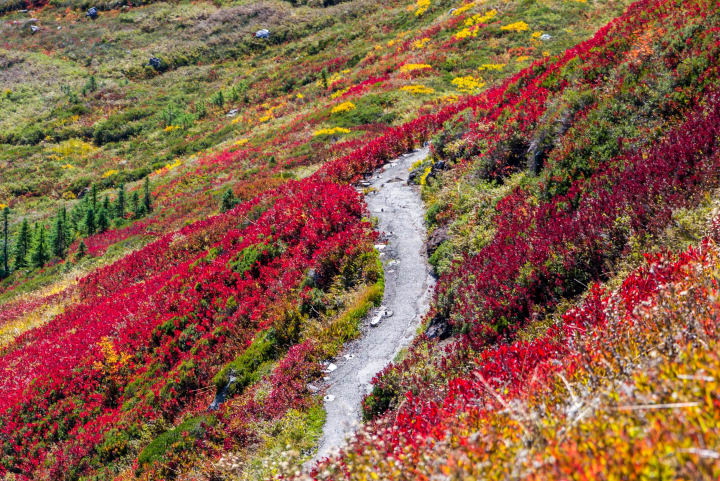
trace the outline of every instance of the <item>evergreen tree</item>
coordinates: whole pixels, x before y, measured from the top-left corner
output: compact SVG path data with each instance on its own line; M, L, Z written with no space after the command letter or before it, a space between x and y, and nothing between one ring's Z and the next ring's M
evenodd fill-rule
M95 217L95 213L93 209L89 208L86 213L85 222L85 230L87 235L89 236L95 233L96 229Z
M64 259L68 243L68 239L66 225L65 226L66 220L63 208L58 214L55 223L50 242L53 256Z
M232 189L228 188L223 195L221 205L221 211L226 212L231 209L235 206L237 202L235 198Z
M36 268L41 268L47 263L48 259L46 235L45 231L46 231L45 227L41 225L39 227L36 223L36 234L31 257L32 266Z
M152 202L149 183L149 177L146 175L144 185L144 195L143 200L144 210L146 214L152 212Z
M97 220L97 228L100 233L104 232L108 229L109 221L107 211L103 208L101 208L98 213Z
M97 211L97 188L95 184L93 184L91 188L91 195L90 199L92 208Z
M134 217L137 218L139 217L139 196L137 191L134 191L131 197L131 207L133 214Z
M30 247L30 230L29 225L26 219L24 219L21 226L17 239L15 249L15 269L20 269L28 266L27 259Z
M324 89L327 89L328 87L328 81L327 72L326 68L323 68L321 72L321 81Z
M108 197L106 195L103 200L102 207L106 212L110 212L111 208L110 205L110 201Z
M0 277L5 277L10 274L9 265L8 240L8 223L9 211L8 207L5 207L2 212L3 224L3 239L2 262L0 265Z
M125 189L124 184L120 184L118 191L116 203L115 208L115 216L119 218L124 217L125 211Z
M81 240L76 253L76 259L80 259L84 257L86 255L87 251L87 247L83 240Z

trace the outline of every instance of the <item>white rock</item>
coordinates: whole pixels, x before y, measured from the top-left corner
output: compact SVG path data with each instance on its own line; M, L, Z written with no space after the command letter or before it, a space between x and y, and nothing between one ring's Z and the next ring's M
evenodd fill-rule
M325 396L324 399L325 402L331 402L335 400L335 396L329 394Z
M329 373L334 372L337 368L337 367L334 363L330 363L327 365L327 369L326 367L325 372Z

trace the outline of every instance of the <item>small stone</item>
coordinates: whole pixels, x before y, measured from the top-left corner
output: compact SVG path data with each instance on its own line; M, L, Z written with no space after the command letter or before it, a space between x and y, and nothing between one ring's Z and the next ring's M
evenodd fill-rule
M312 392L310 393L315 393L319 391L319 388L312 383L308 383L307 386L308 391Z
M386 310L385 313L385 317L392 317L394 313L392 310Z
M343 356L346 360L349 360L354 358L356 356L353 354L347 354Z
M329 373L334 372L337 368L337 366L333 363L332 362L328 364L325 370L325 372Z
M335 400L335 396L329 394L325 396L324 399L325 402L333 402Z

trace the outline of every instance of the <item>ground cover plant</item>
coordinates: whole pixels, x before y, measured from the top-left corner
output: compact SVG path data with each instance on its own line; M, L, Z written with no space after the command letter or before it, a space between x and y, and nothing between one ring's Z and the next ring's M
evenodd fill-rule
M505 476L532 478L668 476L717 478L716 375L717 217L711 220L719 185L718 6L705 0L575 1L259 2L97 4L98 18L84 17L88 2L52 2L3 3L0 77L9 88L0 93L0 202L3 214L0 265L0 475L5 479L262 479L294 476L315 447L324 419L318 382L323 366L354 335L364 313L382 298L383 274L374 246L373 221L352 183L399 155L430 141L431 155L411 172L428 207L428 251L439 282L421 334L406 353L378 376L363 408L368 425L339 457L325 461L311 474L315 479L458 479ZM268 39L254 34L267 27Z

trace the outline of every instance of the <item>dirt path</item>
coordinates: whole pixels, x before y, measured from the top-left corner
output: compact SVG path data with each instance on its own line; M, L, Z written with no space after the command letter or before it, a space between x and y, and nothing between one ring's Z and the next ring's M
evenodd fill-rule
M394 160L373 175L370 184L378 191L365 196L371 214L379 219L378 229L388 245L380 248L385 274L385 290L382 306L372 310L365 321L359 338L346 344L344 351L334 362L336 369L328 374L325 406L327 417L317 454L310 464L328 455L344 444L345 438L355 430L361 419L361 403L363 396L371 391L371 379L380 371L413 339L422 317L428 309L433 282L427 262L424 244L426 237L424 221L424 208L417 189L407 184L410 165L428 155L428 149L424 148Z

